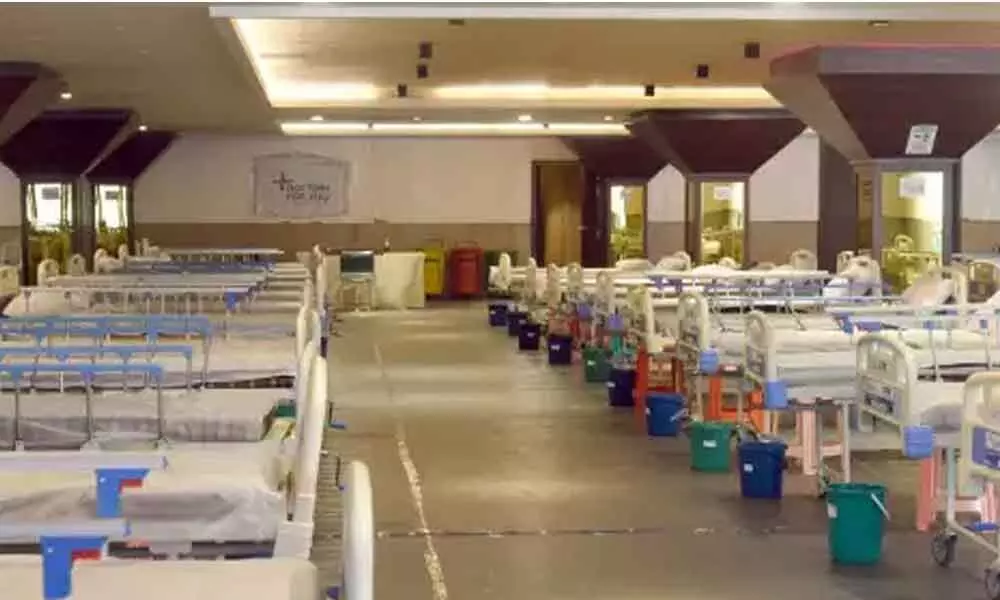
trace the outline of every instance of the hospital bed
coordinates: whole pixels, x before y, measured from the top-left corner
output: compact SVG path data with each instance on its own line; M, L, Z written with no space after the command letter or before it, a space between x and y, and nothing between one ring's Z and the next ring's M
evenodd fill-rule
M94 473L85 466L118 460L121 454L163 459L165 467L148 473L140 490L126 490L121 497L121 512L130 524L129 534L113 537L112 541L141 541L151 554L182 555L201 552L247 555L268 553L283 527L297 540L300 555L311 541L320 448L327 415L326 361L317 355L319 347L311 342L303 358L311 364L298 406L294 437L289 436L290 426L286 420L262 441L239 443L169 443L153 445L126 435L124 439L94 440L80 450L65 452L18 450L0 454L0 534L8 524L47 522L78 522L94 517ZM10 535L1 541L9 545L30 542ZM285 542L285 552L297 544Z
M160 253L169 256L172 260L238 262L258 261L262 259L275 259L283 255L284 251L273 248L257 248L247 247L245 248L161 248Z
M702 295L690 292L682 296L677 354L688 385L693 380L692 413L707 418L720 418L724 378L741 378L749 389L737 385L736 411L727 414L742 425L744 416L750 416L754 427L773 432L776 420L761 412L745 415L742 410L745 396L757 411L796 408L796 441L790 446L790 455L801 460L806 474L814 474L821 463L819 455L832 456L841 453L839 444L823 445L822 424L815 413L821 403L852 396L856 367L855 343L861 330L894 327L893 336L916 348L923 365L929 367L932 375L947 371L949 375L971 368L988 368L992 361L996 306L963 304L963 275L953 272L954 279L938 279L951 285L928 285L931 296L916 294L904 304L860 306L838 309L849 313L814 317L811 328L801 331L802 320L754 311L746 319L746 327L731 326L720 332ZM708 405L703 405L703 378L709 377ZM958 296L959 304L928 304L928 300L940 302Z
M972 542L991 556L992 560L985 573L985 586L988 597L992 600L1000 599L1000 527L995 505L986 510L979 510L978 519L963 523L957 519L962 496L967 496L969 488L985 488L986 495L996 498L996 482L1000 471L1000 373L977 373L966 380L959 399L960 418L947 424L953 429L958 426L958 440L935 440L935 446L944 446L946 474L946 489L943 526L932 539L932 556L940 566L949 566L955 560L957 540L960 536Z
M242 600L320 600L326 596L320 592L316 567L304 559L265 559L264 560L155 562L118 560L83 561L72 568L72 600L129 600L139 597L149 600L217 600L221 598L238 598ZM71 596L52 595L47 597L42 595L43 570L41 558L32 556L0 558L0 576L4 583L5 595L11 598L57 600Z
M207 323L197 318L131 316L127 317L65 318L50 317L0 320L0 333L33 340L36 344L0 345L0 357L13 362L0 362L0 373L16 377L4 387L15 392L0 402L0 443L62 447L123 430L149 437L200 441L252 441L260 439L271 427L275 412L283 400L282 393L274 389L204 389L220 377L217 371L207 371L207 348L201 379L193 390L189 364L198 355L190 345L177 343L157 344L168 332L180 337L193 331L208 348L205 334ZM324 338L317 313L303 306L294 337L283 344L281 357L290 363L285 373L290 377L299 372L305 341ZM182 373L172 372L162 364L172 352L185 362ZM138 333L143 339L142 343L105 342L111 337ZM80 343L82 335L93 336L90 344ZM29 389L45 393L28 394Z
M17 349L32 346L46 349L38 351L40 357L60 361L74 357L66 355L76 346L83 352L88 347L115 347L106 353L127 360L155 357L165 370L164 386L172 388L206 387L222 383L291 376L294 370L293 360L295 339L292 335L249 335L241 330L227 338L216 333L216 326L205 316L141 315L47 316L14 317L0 320L0 353L7 349L9 361L24 351ZM306 326L320 330L318 315L313 316L310 309L302 309L296 317L295 335L300 340ZM191 363L199 366L192 375Z

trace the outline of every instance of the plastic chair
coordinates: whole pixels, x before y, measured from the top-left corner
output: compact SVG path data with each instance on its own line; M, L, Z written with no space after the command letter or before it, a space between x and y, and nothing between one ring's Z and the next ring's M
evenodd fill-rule
M371 310L374 306L375 270L375 251L368 250L366 251L344 251L340 253L341 262L340 275L341 286L339 295L340 305L346 305L344 297L348 295L353 296L353 301L351 305L358 309Z

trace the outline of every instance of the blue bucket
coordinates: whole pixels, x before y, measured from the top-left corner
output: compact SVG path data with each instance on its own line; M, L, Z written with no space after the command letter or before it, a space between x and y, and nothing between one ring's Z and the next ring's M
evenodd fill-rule
M518 333L518 347L520 351L535 351L539 350L540 346L541 324L528 321L523 321L520 325Z
M489 305L488 314L488 322L491 327L502 327L507 325L507 317L509 306L505 303L494 303Z
M654 437L676 437L681 431L685 407L685 398L682 394L657 393L646 395L646 422L648 435Z
M527 314L520 311L508 311L506 318L506 324L509 337L518 337L521 325L527 319Z
M779 441L748 441L738 444L738 458L740 466L740 483L741 493L744 498L781 499L783 486L783 475L787 445Z
M628 368L612 368L607 381L609 405L613 407L625 407L634 406L634 400L633 395L636 379L636 374L635 370Z
M573 336L557 334L550 334L547 339L548 355L548 361L549 365L569 365L572 363L573 349Z

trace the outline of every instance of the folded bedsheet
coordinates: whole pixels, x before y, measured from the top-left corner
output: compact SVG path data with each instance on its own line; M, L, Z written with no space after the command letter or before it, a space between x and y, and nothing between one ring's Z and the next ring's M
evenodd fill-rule
M256 541L273 539L280 521L285 520L287 511L282 482L287 472L280 441L250 443L210 444L182 444L167 449L168 469L150 473L141 489L124 489L122 497L123 516L129 520L134 539L151 541ZM95 485L93 473L2 471L0 475L0 523L58 523L93 519L95 514ZM32 540L5 539L2 543L28 542Z
M208 389L195 391L163 390L164 435L169 440L220 442L258 441L266 434L269 418L276 405L288 393L273 389L223 390ZM21 394L20 403L19 434L27 446L73 446L88 438L85 395L80 393ZM153 389L133 392L103 392L92 395L93 429L95 434L155 437L158 432L157 397ZM15 410L13 394L5 394L0 397L0 445L9 446L13 443L15 428Z

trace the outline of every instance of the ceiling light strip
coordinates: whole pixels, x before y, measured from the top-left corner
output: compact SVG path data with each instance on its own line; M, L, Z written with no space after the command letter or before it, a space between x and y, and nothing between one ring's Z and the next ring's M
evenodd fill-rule
M515 83L511 84L488 84L441 86L433 89L431 95L440 100L539 100L546 101L599 100L649 100L642 85L587 86L569 87L530 83ZM654 97L659 100L773 100L772 96L761 86L656 86Z
M519 122L507 123L445 122L330 122L297 121L280 123L284 134L293 135L335 136L340 135L528 135L532 136L557 135L627 135L628 132L624 125L612 123L525 123Z

